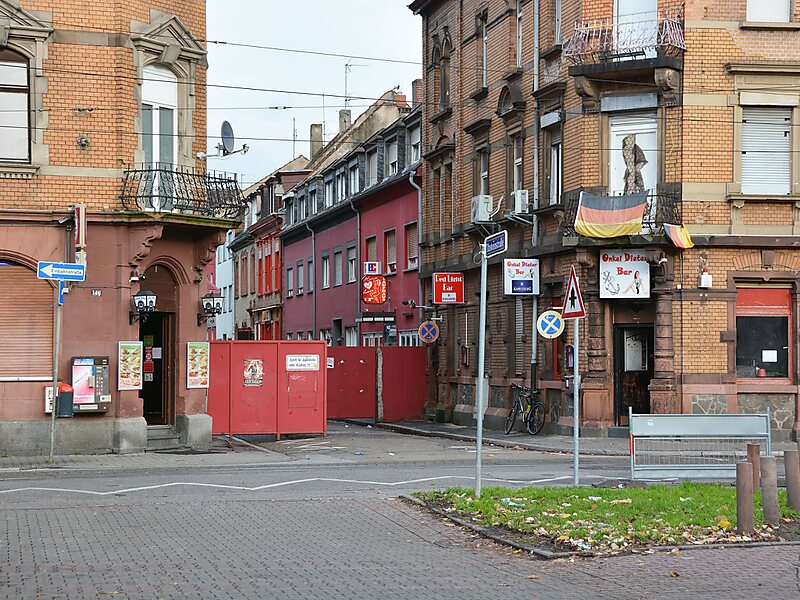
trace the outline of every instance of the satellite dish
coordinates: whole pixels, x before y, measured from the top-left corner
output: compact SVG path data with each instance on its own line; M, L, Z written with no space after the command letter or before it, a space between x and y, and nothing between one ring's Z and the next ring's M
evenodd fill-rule
M235 139L232 127L227 120L222 122L221 131L221 135L223 155L227 155L234 152Z

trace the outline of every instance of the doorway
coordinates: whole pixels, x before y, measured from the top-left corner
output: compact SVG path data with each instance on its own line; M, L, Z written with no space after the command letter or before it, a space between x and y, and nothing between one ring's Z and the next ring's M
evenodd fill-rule
M649 384L654 374L654 329L652 324L643 324L631 325L615 325L614 332L615 415L617 426L627 426L629 409L638 414L650 414Z
M144 416L148 425L172 425L174 417L174 333L175 317L174 313L156 312L146 315L140 325L140 339L144 347L144 374L141 395L143 399Z

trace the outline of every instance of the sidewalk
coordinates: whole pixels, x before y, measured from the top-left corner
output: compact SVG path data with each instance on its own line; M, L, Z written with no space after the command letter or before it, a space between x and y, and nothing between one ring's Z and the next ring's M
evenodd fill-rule
M483 440L485 445L491 444L504 447L518 447L529 450L564 453L571 454L573 446L572 436L550 435L533 435L515 432L505 436L502 431L483 429ZM399 423L378 423L373 426L400 433L445 438L474 443L476 439L476 427L462 426L449 423L439 423L424 421L408 421ZM580 455L611 456L629 456L629 438L581 437L579 444ZM772 451L774 456L782 456L785 449L798 449L796 442L772 442ZM348 420L348 422L364 425L364 420Z

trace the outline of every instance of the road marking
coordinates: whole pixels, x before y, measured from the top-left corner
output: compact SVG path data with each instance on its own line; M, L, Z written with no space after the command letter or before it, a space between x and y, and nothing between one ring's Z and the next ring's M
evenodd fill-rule
M0 494L6 494L30 491L59 492L82 494L98 496L105 496L183 486L253 492L314 482L332 482L391 487L452 479L474 481L474 477L470 476L446 475L391 482L386 482L367 480L332 478L307 478L274 483L254 487L196 482L173 482L105 491L84 490L69 488L43 487L35 486L0 490ZM550 478L531 480L516 480L496 478L483 478L484 481L491 482L533 485L571 479L570 475ZM622 478L599 476L588 476L585 478L600 479L622 479Z

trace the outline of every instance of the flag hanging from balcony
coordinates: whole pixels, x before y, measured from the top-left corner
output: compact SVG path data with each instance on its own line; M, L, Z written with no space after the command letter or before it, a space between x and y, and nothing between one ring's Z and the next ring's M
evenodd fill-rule
M601 196L581 192L575 220L575 232L582 236L596 238L611 238L629 235L635 235L642 232L642 220L647 203L648 191L618 196Z
M675 246L682 249L686 249L694 247L695 245L685 225L664 224L666 235Z

